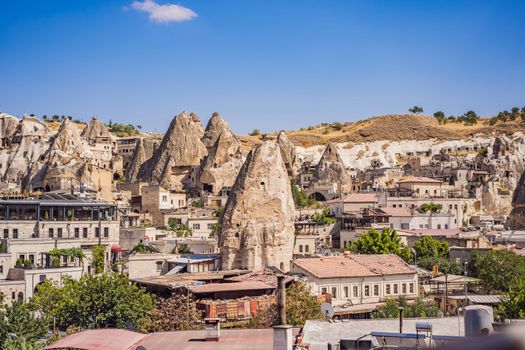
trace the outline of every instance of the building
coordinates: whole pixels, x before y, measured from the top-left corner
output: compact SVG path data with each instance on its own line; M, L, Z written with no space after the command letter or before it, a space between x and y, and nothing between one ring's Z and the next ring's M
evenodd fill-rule
M337 256L330 256L319 258L308 258L296 259L292 261L291 273L302 275L314 295L330 294L337 315L342 318L349 317L369 317L372 311L381 305L385 298L403 296L410 300L418 296L418 278L416 270L396 255L356 255L346 254Z
M112 259L112 246L119 243L119 222L115 205L105 202L83 199L68 195L55 195L47 194L41 199L9 200L0 200L0 290L11 302L15 284L18 289L16 299L24 300L32 295L37 284L46 279L58 279L66 273L75 278L91 271L91 247L101 244L105 246L105 266L109 269ZM60 251L79 247L85 256L84 265L70 257L60 255ZM19 297L19 292L24 293Z

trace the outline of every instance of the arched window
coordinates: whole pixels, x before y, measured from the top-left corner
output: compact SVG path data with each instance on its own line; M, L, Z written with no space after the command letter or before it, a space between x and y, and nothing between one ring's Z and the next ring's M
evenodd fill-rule
M24 296L23 292L19 292L18 295L18 300L19 302L23 302L24 298Z

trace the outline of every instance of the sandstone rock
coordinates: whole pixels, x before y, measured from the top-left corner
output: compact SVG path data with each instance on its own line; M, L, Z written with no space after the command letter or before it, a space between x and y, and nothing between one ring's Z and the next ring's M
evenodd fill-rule
M82 131L81 136L91 141L96 141L102 139L110 139L111 137L110 131L106 125L95 117L93 117L87 127Z
M189 115L184 111L172 120L171 124L160 145L152 157L141 166L137 177L140 181L155 182L164 187L177 190L182 188L189 178L192 165L197 167L207 153L206 148L201 140L204 132L202 125L198 116L193 113Z
M338 192L349 192L351 188L351 178L340 156L337 148L334 143L329 143L326 147L322 156L313 174L311 184L315 187L335 187L334 189Z
M294 237L294 220L295 210L287 171L281 156L279 147L275 141L267 141L255 146L249 154L235 182L227 202L221 224L221 228L219 236L219 246L222 254L222 269L242 269L259 270L270 264L285 271L289 270L289 263L292 257Z
M137 181L138 174L141 166L147 159L144 147L144 143L143 139L139 139L136 145L130 162L126 170L126 183L133 183Z
M512 230L525 230L525 172L523 172L519 180L513 195L512 204L512 210L508 218L507 225Z
M214 112L211 117L207 124L204 135L202 139L203 144L204 144L209 152L215 144L218 138L223 132L227 131L231 133L229 126L225 120L221 118L218 112Z
M280 148L282 158L285 163L289 176L294 178L297 174L300 167L299 161L296 152L294 144L289 140L283 130L278 135L277 139L277 143Z
M7 147L11 145L11 141L17 130L18 125L20 121L15 117L4 113L0 113L0 147Z
M231 133L228 128L220 134L211 150L204 160L199 171L199 182L203 187L203 189L213 194L217 194L225 187L232 187L241 168L244 162L245 157L242 151L240 143L236 136Z

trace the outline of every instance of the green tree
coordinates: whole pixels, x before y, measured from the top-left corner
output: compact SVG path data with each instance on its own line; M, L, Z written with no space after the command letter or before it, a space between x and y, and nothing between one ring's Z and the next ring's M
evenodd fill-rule
M513 279L511 283L509 283L508 291L507 291L502 294L501 303L496 310L496 314L498 318L502 321L505 319L521 319L525 318L525 277L522 276L521 278L517 278Z
M417 257L423 257L427 256L436 257L446 257L448 254L449 247L447 242L438 240L433 238L429 236L424 236L417 240L414 245L414 249Z
M399 307L403 307L404 316L410 318L425 317L438 317L440 312L438 307L433 303L425 302L420 298L416 298L413 304L408 304L404 296L400 296L396 298L387 298L383 306L380 307L374 314L374 318L395 318L399 317Z
M143 242L139 242L132 250L131 253L147 254L152 252L151 249L146 246L145 246Z
M477 123L480 118L474 111L470 110L461 116L459 119L464 122L465 125L472 125L477 124Z
M142 326L146 316L155 306L155 297L143 289L131 283L127 277L117 274L111 273L98 275L86 275L77 280L70 278L65 278L61 289L52 284L40 284L35 297L30 302L34 309L38 310L47 315L55 317L59 327L64 330L70 326L76 327L80 329L95 328L123 328L134 327L138 328Z
M106 245L95 245L91 247L92 257L92 266L95 274L98 274L104 272L104 268L105 256Z
M409 112L416 114L424 113L422 112L424 111L422 107L418 106L414 105L416 106L413 106L413 107L409 109Z
M417 266L429 270L433 270L434 266L437 266L439 272L442 273L459 275L463 273L463 268L459 262L451 260L446 257L440 256L425 256L419 257L418 254L417 261Z
M258 129L253 129L253 131L249 134L252 136L259 136L261 133L262 132Z
M442 123L446 122L446 118L444 112L440 111L438 111L434 113L434 117L438 122L440 124L444 124Z
M187 225L186 224L182 224L178 219L174 218L170 218L168 221L169 228L173 231L174 231L177 237L191 237L193 233L192 229Z
M471 273L482 280L484 288L487 293L505 292L509 291L510 282L518 276L525 276L525 258L506 250L492 250L487 252L480 252L474 253L469 266Z
M322 210L322 211L314 213L311 218L312 221L320 224L327 225L334 224L336 221L335 217L331 215L328 207L327 207Z
M350 251L361 254L395 254L399 256L404 260L408 262L412 261L412 255L409 248L402 243L401 240L394 229L388 228L383 228L381 232L380 232L373 228L363 235L357 240L350 243L350 246L343 248L345 249L349 248Z
M439 213L442 209L443 208L442 204L430 202L431 203L423 203L420 207L420 211L424 213L430 212L431 213Z
M5 344L7 343L12 345L17 342L21 343L23 341L31 346L35 346L38 342L38 341L43 339L47 333L49 323L45 316L38 316L27 304L23 304L20 302L15 302L10 306L5 306L4 311L0 311L0 349L6 349ZM15 338L8 341L10 337Z

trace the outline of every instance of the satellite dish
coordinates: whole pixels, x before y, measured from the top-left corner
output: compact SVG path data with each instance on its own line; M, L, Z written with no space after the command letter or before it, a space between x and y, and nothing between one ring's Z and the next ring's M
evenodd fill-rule
M326 320L332 319L335 313L333 308L331 304L326 302L321 305L321 311Z

